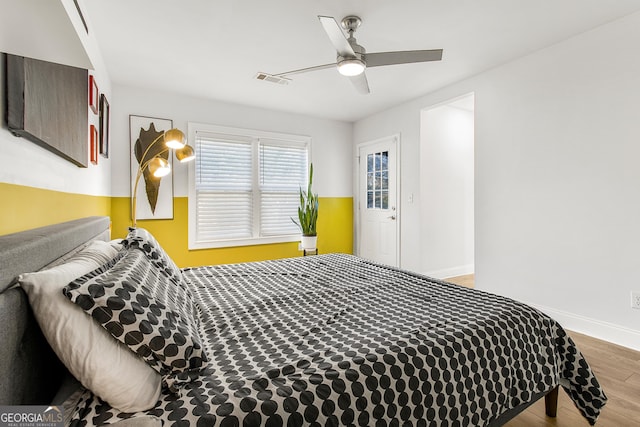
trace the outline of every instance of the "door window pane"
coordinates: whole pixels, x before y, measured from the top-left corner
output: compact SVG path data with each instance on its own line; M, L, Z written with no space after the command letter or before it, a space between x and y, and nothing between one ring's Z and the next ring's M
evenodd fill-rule
M388 192L389 188L388 169L388 151L384 151L367 155L367 208L372 209L388 209Z

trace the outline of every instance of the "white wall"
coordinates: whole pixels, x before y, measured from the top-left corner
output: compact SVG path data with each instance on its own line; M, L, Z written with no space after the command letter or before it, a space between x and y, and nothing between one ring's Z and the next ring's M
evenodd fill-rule
M187 122L194 122L311 136L312 140L312 151L311 160L314 164L314 189L322 197L352 197L351 156L352 123L334 121L210 100L169 93L117 85L113 85L114 101L112 111L112 146L114 158L113 169L113 196L130 196L129 151L129 114L163 118L173 120L173 125L187 133ZM188 194L188 171L187 166L174 161L174 196L185 198Z
M402 136L402 191L403 195L402 254L404 267L420 270L421 261L417 230L420 226L420 203L406 204L407 193L419 194L419 144L420 110L471 92L475 93L475 261L477 287L542 307L569 328L640 349L640 310L630 309L630 290L640 290L640 169L637 164L640 157L640 56L634 55L640 35L640 13L636 13L520 59L356 123L354 127L355 143L399 132Z
M432 277L443 278L474 273L474 159L473 155L474 131L474 118L473 111L456 107L455 102L422 111L421 118L420 162L421 272Z
M23 138L13 136L7 129L5 115L5 56L1 54L2 60L0 66L0 100L0 117L3 117L0 129L0 182L73 193L104 196L109 196L111 192L110 160L100 156L98 166L89 163L88 168L81 168L43 148ZM89 72L95 76L99 86L99 91L106 94L107 99L111 100L111 83L96 43L90 32L90 36L84 35L83 40L87 54L96 69ZM98 126L99 122L98 116L87 108L88 122ZM40 43L40 38L31 40L35 43ZM87 135L87 144L89 144L89 135Z

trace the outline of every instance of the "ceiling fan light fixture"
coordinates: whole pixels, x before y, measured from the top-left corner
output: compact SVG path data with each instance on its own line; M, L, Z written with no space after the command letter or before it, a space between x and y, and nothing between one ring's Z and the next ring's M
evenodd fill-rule
M345 76L356 76L363 73L365 69L366 65L362 60L355 58L348 58L338 62L337 66L339 73Z

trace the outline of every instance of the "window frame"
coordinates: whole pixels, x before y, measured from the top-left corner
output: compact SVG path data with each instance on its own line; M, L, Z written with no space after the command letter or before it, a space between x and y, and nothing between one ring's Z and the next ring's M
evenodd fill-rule
M279 243L296 242L300 240L300 233L286 235L259 237L260 223L254 219L261 219L260 193L260 139L278 140L286 145L303 146L307 148L307 176L312 154L312 140L310 136L232 127L193 122L188 122L188 138L189 144L196 148L196 137L198 132L205 132L232 135L238 137L251 139L253 157L252 164L253 200L258 209L254 209L253 238L240 238L220 240L197 241L197 195L195 182L196 176L196 162L190 162L188 169L188 246L190 250L248 246Z

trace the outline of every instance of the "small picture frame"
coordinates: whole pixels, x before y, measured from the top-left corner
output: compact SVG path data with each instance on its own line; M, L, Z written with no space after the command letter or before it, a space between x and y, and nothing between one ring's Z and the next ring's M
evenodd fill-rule
M90 127L90 160L92 164L97 165L98 163L98 133L97 129L95 125L91 124Z
M100 154L106 158L110 157L109 156L109 142L110 120L110 106L106 97L104 93L100 95L99 122L99 142Z
M93 75L89 75L89 105L94 114L98 114L98 110L99 94L98 87L95 79Z

